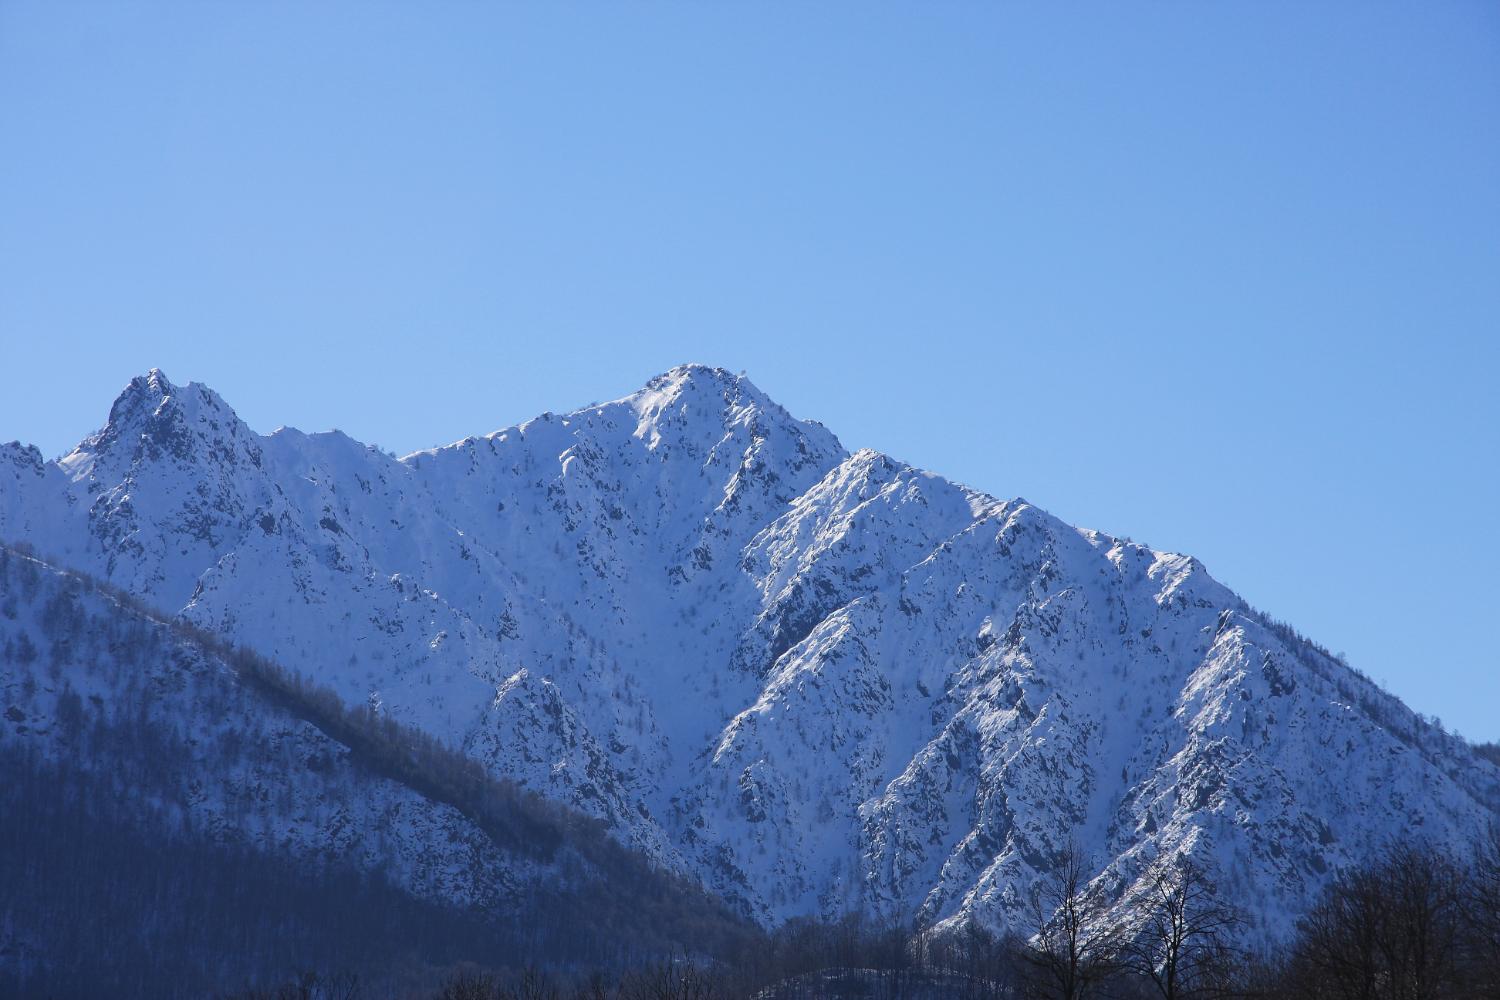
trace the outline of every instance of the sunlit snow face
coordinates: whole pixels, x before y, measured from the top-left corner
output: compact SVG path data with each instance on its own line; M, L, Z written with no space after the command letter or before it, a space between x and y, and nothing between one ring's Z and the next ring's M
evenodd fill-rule
M622 399L397 459L338 434L252 434L212 392L151 375L132 383L103 430L58 464L13 447L0 487L0 534L24 540L319 680L349 702L434 735L501 774L602 820L621 840L735 898L764 921L860 906L890 918L956 919L971 913L1000 928L1028 904L1030 888L1070 841L1082 845L1100 891L1126 895L1161 856L1190 856L1253 883L1263 929L1284 928L1338 865L1360 858L1397 826L1421 824L1441 841L1476 829L1498 782L1465 748L1213 581L1197 561L1066 525L1022 500L1000 501L868 450L849 455L823 427L794 419L741 376L687 366Z

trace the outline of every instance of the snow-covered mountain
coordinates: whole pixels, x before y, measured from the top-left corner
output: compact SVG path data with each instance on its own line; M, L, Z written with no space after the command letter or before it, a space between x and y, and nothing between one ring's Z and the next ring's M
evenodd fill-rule
M4 656L0 745L46 762L97 774L139 812L138 823L257 851L372 872L416 897L500 911L519 902L528 883L551 874L539 857L504 851L460 812L357 765L349 748L276 704L242 680L224 658L176 630L69 575L23 555L0 549L0 647Z
M683 879L667 877L611 840L598 824L490 776L471 758L323 690L180 620L162 620L127 594L0 545L0 817L0 995L91 996L107 980L117 996L202 997L235 981L274 980L314 964L360 960L370 975L398 977L431 962L542 959L565 962L621 952L723 947L751 933L750 925Z
M605 821L622 840L732 899L761 921L853 910L936 921L972 915L997 928L1025 914L1032 887L1072 840L1088 854L1102 890L1125 895L1156 865L1185 854L1216 868L1272 935L1287 928L1335 870L1412 831L1456 848L1498 815L1500 770L1292 631L1259 615L1191 559L1067 525L1021 499L998 500L868 450L849 454L825 427L792 417L741 375L687 365L622 399L395 459L340 434L254 433L206 386L175 386L158 370L130 382L101 430L56 463L21 445L0 446L0 540L29 542L59 564L81 568L464 750L491 769Z

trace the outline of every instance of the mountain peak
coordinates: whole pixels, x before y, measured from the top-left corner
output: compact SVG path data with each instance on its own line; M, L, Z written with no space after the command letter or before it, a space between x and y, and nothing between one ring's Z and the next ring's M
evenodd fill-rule
M637 420L636 436L655 443L673 428L684 429L691 427L710 436L702 443L708 447L726 431L738 427L756 441L764 437L784 438L792 448L812 462L828 467L845 458L845 451L833 433L816 421L798 419L757 387L743 374L701 364L684 364L652 378L642 389L619 401L634 410Z
M734 373L725 368L697 363L686 363L672 368L648 381L643 388L625 398L643 413L658 412L681 403L694 402L753 408L764 413L778 413L790 417L786 410L751 381L744 372ZM799 424L822 428L818 421L796 420Z
M180 461L189 461L194 452L227 452L225 447L236 440L258 464L258 449L252 433L225 402L208 387L199 383L174 384L162 369L156 368L131 379L112 404L107 422L101 430L83 441L63 463L80 473L107 454L127 462L169 455Z
M118 395L111 408L104 432L133 423L140 417L154 412L177 393L177 388L160 368L152 368L146 374L134 377Z
M43 475L45 464L41 451L34 445L23 444L19 441L0 444L0 463L19 469L25 470L37 476Z
M739 377L720 366L713 366L696 362L688 362L674 367L652 379L652 383L664 380L691 379L704 379L721 382L743 377L743 372Z
M139 376L132 380L131 385L143 385L153 391L170 395L176 388L162 369L158 367L153 367L143 376Z
M734 395L745 395L767 403L772 402L742 373L737 375L723 368L696 363L690 363L677 366L649 380L635 396L660 395L672 399L693 395L721 394L728 398Z

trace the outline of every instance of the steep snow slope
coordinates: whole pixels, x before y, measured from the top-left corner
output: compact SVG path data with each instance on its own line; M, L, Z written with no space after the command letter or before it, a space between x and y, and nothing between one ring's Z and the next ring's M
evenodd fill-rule
M116 582L464 748L490 767L607 821L620 837L726 894L763 920L850 908L936 920L971 914L1000 925L1022 912L1034 880L1076 839L1111 892L1125 893L1155 864L1184 853L1212 863L1254 901L1268 934L1283 929L1337 867L1412 829L1455 846L1496 815L1498 770L1294 634L1264 620L1192 560L1065 525L1022 500L999 501L869 451L849 455L822 426L794 419L741 376L691 365L665 374L627 398L394 460L341 434L256 436L209 390L152 373L130 383L103 430L56 464L19 445L0 450L0 532Z
M270 854L295 856L314 866L337 865L374 873L420 897L502 912L517 903L527 884L547 874L550 867L534 857L504 851L456 809L430 800L357 764L347 748L246 684L224 660L186 635L35 559L0 548L0 743L40 760L92 772L117 785L122 801L138 805L143 822Z
M451 961L604 960L616 955L734 947L752 928L684 880L666 878L588 821L500 781L488 780L475 761L356 707L180 621L163 622L129 596L0 545L0 768L6 823L0 858L0 994L92 996L103 980L120 996L197 997L227 985L281 977L326 963L361 962L373 977L400 978Z

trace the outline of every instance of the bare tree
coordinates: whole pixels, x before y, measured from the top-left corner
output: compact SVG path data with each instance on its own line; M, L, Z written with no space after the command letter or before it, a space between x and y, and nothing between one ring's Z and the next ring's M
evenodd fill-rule
M453 974L446 978L436 996L436 1000L497 1000L502 995L498 978L491 973L462 971Z
M620 995L618 985L612 978L608 977L600 970L594 970L588 976L574 991L574 1000L619 1000Z
M1461 975L1457 967L1463 927L1460 891L1461 878L1453 862L1424 846L1402 845L1388 850L1381 874L1384 887L1380 947L1389 974L1390 995L1401 1000L1425 1000L1455 992Z
M1036 934L1024 947L1022 956L1033 972L1028 984L1033 995L1058 1000L1085 1000L1113 973L1119 950L1118 941L1108 922L1108 908L1103 898L1089 892L1088 869L1078 846L1070 841L1057 865L1033 895L1032 905Z
M534 964L530 964L524 971L519 982L509 993L513 1000L562 1000L559 988L545 972Z
M1464 886L1462 904L1467 933L1467 963L1472 972L1477 995L1488 1000L1500 1000L1500 823L1492 824L1486 837L1476 852Z
M701 966L688 956L678 960L664 960L627 978L622 990L625 1000L723 1000L725 991L715 970Z
M1464 915L1461 908L1461 876L1453 864L1426 847L1401 844L1389 848L1375 865L1340 876L1301 924L1292 970L1303 995L1338 1000L1423 1000L1473 994L1463 992Z
M1234 939L1243 919L1238 909L1220 898L1205 870L1188 859L1179 859L1158 869L1147 892L1131 901L1138 921L1122 950L1122 966L1153 985L1164 1000L1195 1000L1233 996L1238 970Z
M953 1000L997 1000L1014 995L1015 978L1012 960L1024 947L1011 936L998 937L971 917L956 928L950 928L940 934L924 933L920 938L919 964L926 968L957 974L962 984Z

